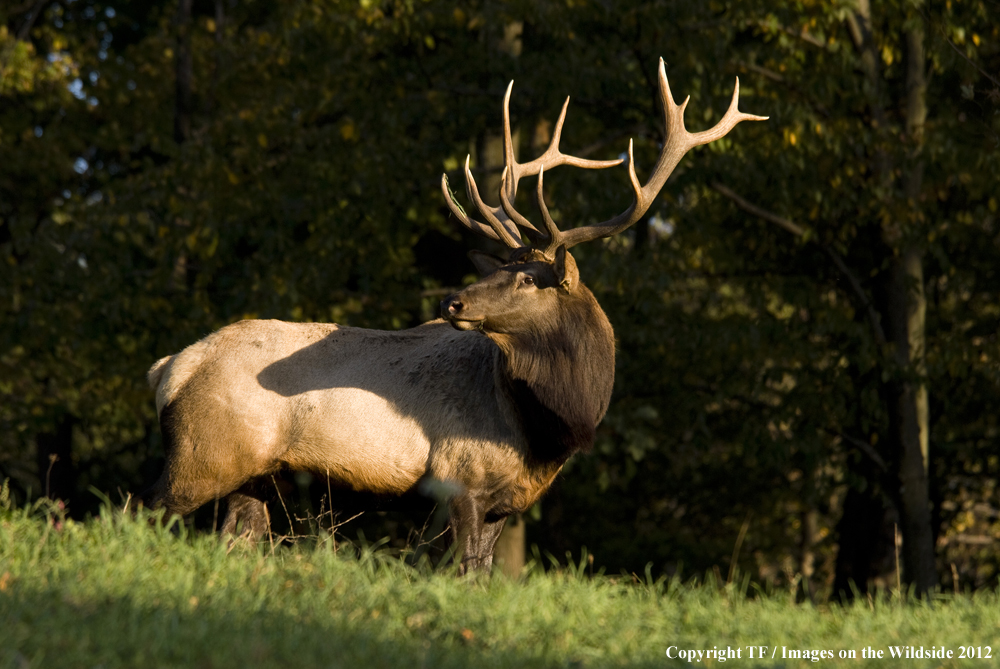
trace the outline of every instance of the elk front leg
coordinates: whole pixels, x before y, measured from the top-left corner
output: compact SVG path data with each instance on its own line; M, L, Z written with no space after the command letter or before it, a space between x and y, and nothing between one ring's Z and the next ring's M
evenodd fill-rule
M454 544L456 548L456 558L459 562L458 573L462 576L469 571L489 570L492 559L492 551L487 556L482 553L484 541L485 505L468 492L464 491L452 498L450 505L450 513ZM494 536L490 542L490 550L495 540Z
M483 571L490 572L492 568L495 546L498 539L506 523L506 517L504 517L492 522L485 522L483 528L480 538L480 542L477 554L483 557L481 568Z

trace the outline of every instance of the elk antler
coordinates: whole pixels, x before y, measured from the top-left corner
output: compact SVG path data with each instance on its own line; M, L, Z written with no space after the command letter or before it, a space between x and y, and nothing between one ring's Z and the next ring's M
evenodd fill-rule
M686 131L683 115L689 100L689 96L678 106L673 99L666 76L663 58L659 62L658 78L660 98L663 111L666 138L658 160L645 186L640 186L635 170L632 141L629 142L628 159L629 174L634 193L633 201L629 208L617 216L604 222L573 229L555 234L545 250L545 255L550 255L561 244L565 244L567 248L583 242L620 233L635 223L648 209L669 176L686 153L694 147L709 143L726 135L735 125L744 120L766 120L767 117L742 113L738 110L739 82L737 78L730 106L723 118L711 129L695 133Z
M665 71L663 58L659 60L658 83L666 136L659 158L646 184L641 186L636 175L632 141L629 142L628 157L629 174L634 193L633 202L624 212L604 222L563 231L558 230L548 211L543 198L544 169L565 164L594 169L617 165L623 161L592 161L565 155L559 151L558 144L568 102L568 97L554 131L552 144L538 159L522 165L514 162L509 123L509 85L504 101L504 133L505 165L500 190L501 207L488 207L481 199L466 160L466 181L469 196L490 226L471 219L454 199L449 189L446 175L442 177L442 191L451 210L462 223L474 231L502 242L511 248L523 247L517 227L523 227L534 239L547 242L543 253L550 258L560 245L571 247L583 242L620 233L632 225L644 215L674 169L686 153L694 147L709 143L724 136L742 120L765 120L769 117L741 113L738 108L739 82L737 78L731 104L722 119L710 130L694 133L686 131L683 115L690 96L677 106L672 96ZM536 175L538 179L537 197L545 228L544 233L513 209L512 203L520 177Z
M509 117L509 101L513 84L512 80L506 90L503 106L504 146L505 164L501 186L501 199L513 200L516 195L519 180L523 177L536 175L546 168L567 165L590 169L599 169L617 166L622 163L622 159L605 161L591 160L564 154L558 148L570 98L565 101L554 129L550 145L542 155L527 163L518 163L514 156ZM466 187L468 196L488 224L484 224L468 216L451 193L446 174L442 175L441 187L447 204L457 219L472 231L501 242L511 248L520 248L524 246L516 225L520 225L535 238L548 239L549 235L544 233L516 212L511 216L512 206L491 207L483 202L469 167L468 155L465 166Z

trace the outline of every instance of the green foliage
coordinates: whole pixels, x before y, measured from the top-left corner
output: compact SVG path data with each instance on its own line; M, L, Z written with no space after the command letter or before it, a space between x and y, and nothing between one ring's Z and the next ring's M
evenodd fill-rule
M807 559L794 545L803 538L807 516L818 513L817 533L807 540L818 562L832 566L837 547L837 525L845 489L879 486L878 477L861 476L874 451L890 462L885 384L918 373L892 364L879 349L858 296L822 247L841 256L872 302L884 303L880 286L894 253L910 242L922 248L928 305L926 380L931 393L931 476L949 557L938 557L944 573L954 556L962 578L989 585L997 571L993 548L977 548L975 559L964 540L974 534L988 546L995 534L992 481L996 474L998 367L995 309L997 240L995 206L1000 88L988 75L997 70L997 29L985 3L956 3L917 15L909 5L891 4L874 8L887 105L903 90L902 27L925 20L931 76L923 190L916 201L905 197L901 169L879 184L872 173L879 159L906 166L914 161L901 107L889 106L881 128L870 115L867 85L845 21L847 5L715 3L715 16L672 44L639 40L637 50L666 53L674 95L692 92L688 123L697 129L717 118L733 72L741 76L741 109L770 116L770 122L739 127L727 139L687 159L660 199L661 215L675 231L666 238L617 250L585 270L619 334L620 361L615 400L594 460L575 462L547 534L570 522L578 535L589 529L602 539L587 546L616 566L655 556L658 562L725 565L744 521L750 521L741 564L765 576L793 578ZM717 181L806 230L802 238L739 209L708 186ZM896 247L881 248L884 230L894 228ZM975 81L976 95L961 97L961 81ZM949 289L958 280L963 298ZM772 559L784 551L784 568ZM961 518L961 538L951 517Z
M764 580L793 580L810 548L827 583L833 570L844 491L880 485L863 471L887 441L886 382L916 373L890 364L874 340L864 307L823 248L839 254L872 300L899 244L916 242L923 254L928 303L926 380L931 392L931 475L942 574L955 562L963 583L993 586L998 571L996 500L1000 365L997 254L1000 33L988 2L965 0L930 6L891 2L874 8L887 122L873 124L868 87L841 3L480 2L348 2L337 0L223 3L224 21L198 2L189 26L180 29L176 2L52 2L24 41L15 38L24 16L0 13L0 438L0 476L12 476L16 494L45 491L47 462L38 457L40 440L70 425L76 514L94 505L86 486L136 490L153 479L160 450L152 400L143 376L151 363L225 324L250 315L400 329L433 315L434 292L461 284L471 269L461 253L482 243L460 234L442 203L437 181L472 152L475 168L483 138L498 131L501 93L513 77L512 114L527 155L534 133L555 116L565 95L573 95L562 146L595 158L617 157L632 136L641 179L656 160L662 133L652 85L658 56L664 56L675 97L690 95L688 126L708 128L727 106L734 77L741 77L741 109L771 116L687 157L636 232L573 250L619 335L616 395L593 454L572 461L531 531L556 555L585 544L615 570L727 567L737 535L748 526L738 566ZM908 166L915 148L897 104L905 83L903 27L921 21L927 36L930 110L923 143L924 185L917 199L903 197L901 172L880 183L872 177L877 159ZM597 173L557 170L545 178L552 214L563 227L606 219L628 206L625 170ZM175 141L176 80L182 32L192 52L191 134ZM718 182L803 228L801 238L744 212L709 186ZM885 225L899 229L897 248L880 243ZM810 515L817 521L815 536L802 538ZM518 202L530 212L527 186Z

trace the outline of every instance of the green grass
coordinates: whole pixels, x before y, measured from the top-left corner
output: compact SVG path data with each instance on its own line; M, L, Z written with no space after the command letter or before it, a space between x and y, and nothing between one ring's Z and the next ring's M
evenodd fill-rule
M793 604L785 592L747 598L745 586L634 581L630 578L588 577L584 568L529 572L520 582L501 577L460 579L449 573L413 568L381 551L333 551L331 541L308 541L293 547L227 550L215 537L153 527L110 510L83 524L61 519L40 509L0 508L0 667L465 667L655 667L692 666L665 656L666 648L743 648L735 667L815 666L813 662L747 659L746 646L784 646L789 649L856 650L859 660L820 660L820 666L883 667L998 666L998 660L860 660L862 646L886 650L889 645L948 646L958 655L960 645L992 646L994 658L1000 653L1000 601L995 593L938 598L929 604L884 596L849 607ZM715 660L697 666L718 666Z

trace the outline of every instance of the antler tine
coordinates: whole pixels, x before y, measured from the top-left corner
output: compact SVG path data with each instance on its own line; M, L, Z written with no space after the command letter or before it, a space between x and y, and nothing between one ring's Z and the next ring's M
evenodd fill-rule
M466 227L473 232L502 243L512 248L519 248L523 246L516 229L507 225L505 213L498 208L491 208L484 204L479 196L477 187L469 169L467 157L465 169L467 193L490 224L486 225L470 217L461 206L451 190L448 178L446 173L442 175L441 188L446 203L453 215ZM505 219L500 219L500 215L504 215Z
M616 166L621 163L622 159L603 161L586 159L564 154L559 149L561 134L567 113L570 97L566 98L555 126L549 146L541 156L526 163L518 163L514 157L509 118L509 103L513 82L512 80L507 89L504 100L504 138L505 164L511 169L507 187L508 197L512 202L516 194L519 181L522 177L537 175L542 168L551 168L562 165L569 165L587 169L602 169Z
M594 160L568 155L561 152L559 145L570 99L567 96L555 126L549 146L541 156L527 163L521 164L513 163L514 189L516 194L516 183L521 177L537 175L543 168L551 169L558 166L567 165L588 169L602 169L616 166L622 163L622 159L610 160Z
M559 148L563 126L565 121L570 100L570 96L567 96L553 130L549 145L543 154L534 160L522 165L517 165L518 171L518 177L533 174L532 168L537 164L539 172L546 165L552 163L562 155Z
M568 107L570 100L570 96L567 96L561 109L561 111L554 128L550 142L550 146L546 152L554 150L558 152L558 147L561 140L561 135L564 123L567 115Z
M609 160L592 160L569 155L562 153L559 146L570 100L569 95L565 100L554 128L548 148L538 158L523 164L517 162L514 156L509 116L509 103L513 82L511 80L505 95L503 112L504 134L505 170L501 188L501 206L508 217L524 230L533 241L548 241L550 246L557 235L553 235L552 231L555 227L541 198L539 204L544 216L549 217L546 221L546 228L552 227L546 232L542 232L525 217L517 213L512 204L517 192L518 183L521 177L538 175L540 179L544 169L564 165L569 165L587 169L602 169L620 165L623 159Z
M501 206L506 215L517 225L525 229L525 231L533 242L544 241L550 238L550 235L540 230L526 218L515 210L507 194L509 169L505 167L501 177L501 186L500 190Z
M739 94L739 79L737 76L733 94L730 105L722 119L712 128L708 130L688 135L691 147L706 144L721 138L730 132L740 121L747 120L757 121L768 120L768 116L759 116L740 112L738 108Z
M654 191L649 203L645 201L645 195L636 173L633 146L633 140L630 139L628 150L628 168L630 181L633 191L633 199L630 207L613 219L603 224L578 227L562 233L559 242L550 242L544 253L548 256L552 256L559 243L564 243L569 248L583 242L606 236L610 236L622 231L636 222L648 208L656 194ZM596 231L607 228L614 230L606 233Z
M513 250L524 246L516 229L509 229L498 215L502 212L502 208L492 208L482 200L469 165L471 157L467 156L465 168L467 195L473 202L480 213L487 221L495 234L497 239Z
M538 206L542 215L544 224L548 233L549 243L546 249L543 253L548 256L563 242L564 234L559 230L551 216L544 200L544 187L543 183L544 171L544 167L538 172L537 189L536 193Z
M501 241L492 228L477 221L468 216L464 210L455 198L450 188L447 174L442 174L441 184L441 188L445 201L453 215L464 225L473 232L492 239L496 241Z
M696 133L687 132L684 123L684 112L689 100L689 96L679 105L674 102L665 71L665 65L662 57L659 62L658 85L663 112L666 137L661 154L646 184L640 188L634 169L634 163L630 142L629 161L630 179L633 185L634 199L628 209L608 221L567 231L563 236L567 247L587 241L620 233L635 223L646 212L672 172L686 153L694 147L711 142L724 136L743 120L767 120L768 117L743 113L738 110L739 82L737 78L732 100L728 110L721 120L711 129Z
M505 173L510 166L516 166L517 164L515 157L510 124L509 103L514 81L511 79L506 90L503 103L503 142ZM509 196L512 199L516 196L517 178L514 178L512 182L502 183L502 189L510 189Z

